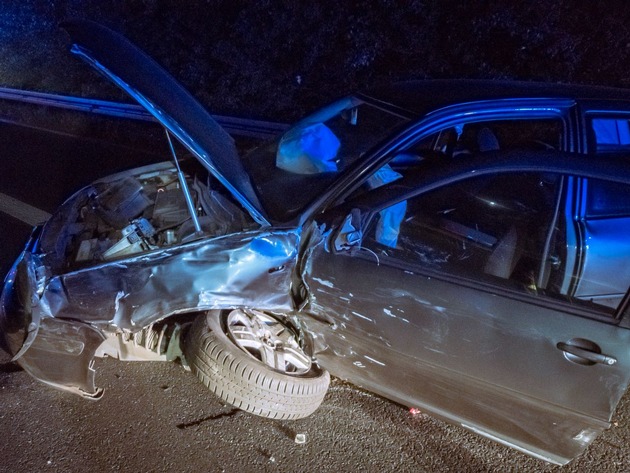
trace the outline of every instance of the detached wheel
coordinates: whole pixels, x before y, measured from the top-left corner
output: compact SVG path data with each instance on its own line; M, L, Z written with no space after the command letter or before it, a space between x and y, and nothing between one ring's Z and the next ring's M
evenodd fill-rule
M229 311L213 311L197 318L190 329L184 347L184 353L192 370L203 383L224 401L246 411L260 416L277 419L296 419L309 416L319 407L326 393L330 380L329 373L318 368L302 348L298 332L288 324L262 311L237 309Z

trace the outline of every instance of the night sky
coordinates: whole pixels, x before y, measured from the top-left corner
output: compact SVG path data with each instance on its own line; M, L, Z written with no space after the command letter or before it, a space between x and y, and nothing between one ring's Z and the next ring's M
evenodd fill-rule
M507 6L505 2L415 1L342 2L327 0L318 2L268 1L251 2L217 1L177 1L157 0L105 2L89 0L42 1L38 0L9 0L0 5L0 85L21 88L121 100L125 96L67 53L67 38L57 24L67 18L84 18L98 21L127 36L161 63L212 111L218 113L288 121L321 104L350 91L378 86L397 80L433 78L493 78L629 86L630 80L627 70L630 50L630 8L613 8L611 2L584 1L570 2L527 1L517 6Z

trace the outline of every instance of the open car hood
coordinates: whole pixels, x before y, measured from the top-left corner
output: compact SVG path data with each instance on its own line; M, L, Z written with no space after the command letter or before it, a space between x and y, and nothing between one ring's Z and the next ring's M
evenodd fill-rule
M99 24L84 20L70 20L60 25L69 33L72 43L72 51L128 93L173 134L233 195L248 211L257 222L267 226L268 221L248 176L243 167L232 138L212 117L187 90L151 58L121 35Z

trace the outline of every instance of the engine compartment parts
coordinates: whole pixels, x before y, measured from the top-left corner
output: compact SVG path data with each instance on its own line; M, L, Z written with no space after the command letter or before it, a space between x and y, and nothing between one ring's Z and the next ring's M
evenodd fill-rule
M111 180L99 181L81 190L65 203L44 227L41 243L49 266L54 270L81 268L90 264L118 259L184 243L202 237L218 236L254 227L253 223L243 211L220 192L210 188L210 178L204 174L201 179L186 174L194 207L202 232L198 234L192 221L177 169L166 164L154 166L136 174L122 173Z
M116 243L103 253L103 259L110 259L126 255L157 248L151 244L150 240L156 233L154 227L144 217L133 221L130 225L122 229L122 233L123 237Z

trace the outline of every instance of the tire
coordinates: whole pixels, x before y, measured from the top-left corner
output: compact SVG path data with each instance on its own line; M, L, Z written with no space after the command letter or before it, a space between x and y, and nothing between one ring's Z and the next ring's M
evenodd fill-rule
M307 417L317 409L324 399L330 380L328 372L320 369L302 350L298 344L299 334L288 324L263 312L248 310L212 311L197 318L190 329L184 345L184 354L191 369L206 386L224 401L240 409L259 416L276 419L297 419ZM274 356L275 368L260 352L282 354L281 360L294 360L282 363L283 369L278 366L278 356ZM283 341L271 348L269 325L283 337ZM266 334L264 338L257 336L252 326L263 329ZM290 344L292 348L286 350L281 347ZM277 341L278 337L270 336Z

